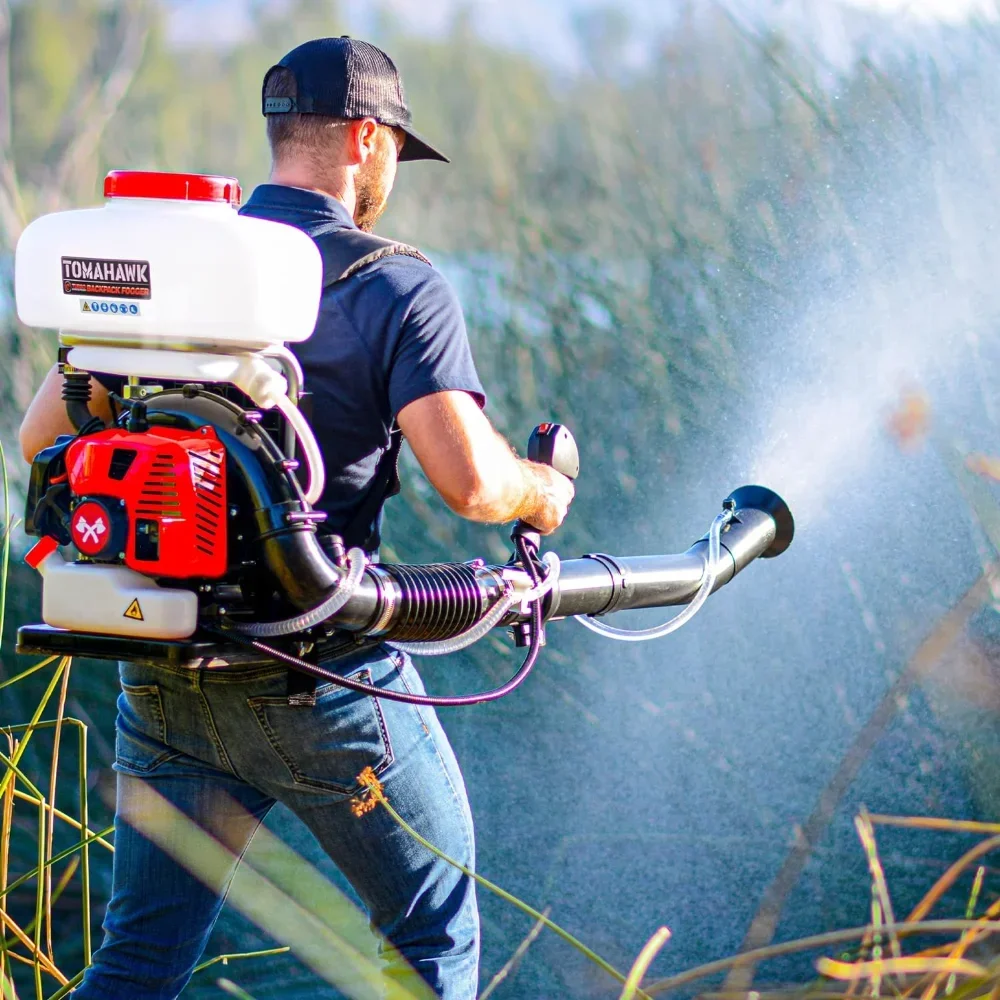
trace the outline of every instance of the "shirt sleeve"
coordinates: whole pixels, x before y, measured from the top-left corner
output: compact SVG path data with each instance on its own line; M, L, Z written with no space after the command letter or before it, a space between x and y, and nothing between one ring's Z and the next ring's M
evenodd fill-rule
M439 272L428 269L427 275L407 298L393 320L397 328L395 337L390 338L391 351L388 361L388 396L394 417L411 402L434 393L450 390L466 391L474 397L481 407L485 405L486 397L474 365L461 305L453 288Z

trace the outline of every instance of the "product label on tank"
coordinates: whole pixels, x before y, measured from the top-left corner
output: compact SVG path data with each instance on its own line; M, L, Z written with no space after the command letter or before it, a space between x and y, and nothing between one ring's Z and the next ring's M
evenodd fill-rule
M151 299L150 265L148 261L118 260L75 257L61 257L63 294L128 299Z

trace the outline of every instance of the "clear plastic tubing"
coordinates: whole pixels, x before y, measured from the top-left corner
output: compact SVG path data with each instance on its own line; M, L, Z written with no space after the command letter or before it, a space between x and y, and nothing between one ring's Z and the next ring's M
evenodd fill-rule
M677 630L693 618L711 595L717 579L717 567L721 554L721 538L722 530L732 517L732 511L726 510L719 514L714 520L709 532L707 558L701 584L695 596L686 608L669 621L657 627L641 630L625 630L606 625L587 616L575 616L576 620L587 628L605 637L632 642L651 640L665 636Z
M303 414L286 396L278 394L275 401L278 408L294 430L301 445L309 474L308 486L304 492L307 502L314 506L322 495L325 487L325 469L320 449L311 429Z
M319 624L338 612L354 594L362 579L367 564L366 555L361 548L352 548L347 555L349 568L347 573L331 596L318 606L293 618L275 622L253 623L241 623L234 625L235 630L243 634L259 638L278 636L299 632Z
M519 597L511 591L502 596L484 618L463 633L446 640L423 642L389 642L393 647L412 656L441 656L464 649L483 638L492 628L496 627L513 605L519 602L539 600L550 591L559 577L560 565L558 557L555 553L547 553L543 560L550 569L541 584Z
M557 554L553 552L547 552L541 561L548 567L548 571L543 581L534 588L519 597L522 604L541 599L551 591L559 578L561 569L561 563Z

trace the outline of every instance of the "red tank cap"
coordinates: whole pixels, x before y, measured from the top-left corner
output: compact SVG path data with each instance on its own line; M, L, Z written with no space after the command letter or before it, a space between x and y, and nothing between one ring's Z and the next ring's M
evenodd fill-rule
M25 563L34 569L38 569L39 565L50 555L59 548L59 542L51 536L43 536L28 552L24 558Z
M108 173L104 185L105 198L125 197L227 203L236 208L240 205L242 192L238 179L231 177L209 175L140 171L115 170Z

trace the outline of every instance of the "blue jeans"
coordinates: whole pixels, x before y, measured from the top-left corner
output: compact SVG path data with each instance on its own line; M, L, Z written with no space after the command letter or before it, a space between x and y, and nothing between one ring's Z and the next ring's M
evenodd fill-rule
M182 991L201 957L236 866L203 882L122 819L151 789L240 856L269 809L279 800L303 820L363 900L373 925L432 988L435 994L448 1000L475 1000L478 984L479 927L474 882L417 844L381 806L359 817L352 814L351 799L361 791L356 777L368 766L375 770L391 803L412 826L447 854L474 868L473 824L462 777L450 745L433 711L356 693L319 681L314 706L289 704L287 671L271 663L218 669L189 669L122 663L116 747L118 790L112 896L104 922L105 938L74 997L78 1000L172 1000ZM337 672L392 689L423 693L423 686L409 658L385 646L334 661Z

